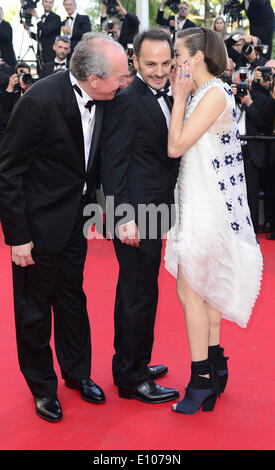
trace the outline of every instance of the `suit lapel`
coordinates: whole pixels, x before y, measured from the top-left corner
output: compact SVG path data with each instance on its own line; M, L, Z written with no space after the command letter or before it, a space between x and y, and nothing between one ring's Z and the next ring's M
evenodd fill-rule
M65 117L70 134L75 144L77 152L77 156L80 160L83 166L83 170L85 170L85 162L84 145L83 132L80 112L78 106L76 98L71 83L69 76L69 72L64 72L66 85L64 88L66 108Z
M133 84L138 90L140 94L141 100L143 104L146 108L148 114L151 118L154 126L158 131L163 144L166 149L167 143L167 133L168 133L166 120L160 105L158 101L155 97L153 93L145 82L137 77L134 78Z
M101 130L103 119L104 103L98 103L96 106L95 118L95 122L93 132L92 140L90 150L88 163L87 172L89 172L92 166L94 160L98 142Z

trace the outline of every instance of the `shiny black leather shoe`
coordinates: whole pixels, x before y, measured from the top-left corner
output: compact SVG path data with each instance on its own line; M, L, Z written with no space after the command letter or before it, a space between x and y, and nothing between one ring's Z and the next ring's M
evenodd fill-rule
M103 390L90 379L86 380L82 380L78 383L73 381L67 380L66 379L65 384L68 388L72 389L76 389L80 391L81 397L84 400L92 403L99 404L105 402L105 396Z
M168 373L168 367L165 365L155 365L153 366L148 366L147 369L149 377L153 380L155 380L161 377L162 377ZM115 376L113 376L114 385L117 385L117 377Z
M162 387L156 384L153 380L150 379L140 384L134 389L130 391L129 390L125 390L119 387L118 388L119 397L126 399L130 399L134 398L143 402L148 403L161 403L174 400L179 397L179 392L174 389Z
M62 418L62 412L60 404L58 399L55 395L51 397L46 397L42 398L34 397L34 399L36 406L36 410L35 410L38 416L48 421L53 422L57 422L61 420Z

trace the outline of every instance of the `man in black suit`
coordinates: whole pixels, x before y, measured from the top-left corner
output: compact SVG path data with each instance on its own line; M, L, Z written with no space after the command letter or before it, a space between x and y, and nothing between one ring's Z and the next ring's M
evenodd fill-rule
M11 67L14 68L16 63L16 59L13 47L13 34L11 25L6 21L3 19L3 15L4 16L2 7L0 7L0 56L4 61L6 63Z
M32 16L36 19L37 25L37 33L32 33L31 35L33 39L37 40L38 46L38 55L41 60L42 64L50 61L54 60L55 54L53 47L54 42L56 37L60 35L61 20L59 15L58 15L52 11L54 0L42 0L42 3L44 10L43 16L39 17L37 12L34 8L29 10Z
M90 33L79 43L71 60L71 71L57 73L35 83L15 106L0 148L0 215L6 243L11 246L13 266L14 298L17 341L20 368L35 399L37 415L47 420L58 421L63 415L57 396L57 379L53 366L50 344L51 328L51 307L55 318L55 348L63 379L68 387L78 389L83 399L95 403L102 403L105 399L103 391L90 379L91 359L90 329L83 284L83 271L87 247L87 241L83 234L83 208L94 196L96 189L97 159L103 115L103 100L111 100L124 81L128 66L124 48L104 35Z
M177 31L185 29L196 26L194 22L190 21L187 17L189 13L190 9L188 2L184 1L179 4L179 8L177 20L177 25L175 22L175 16L171 15L166 19L163 18L164 13L164 9L167 3L167 0L163 0L161 4L160 8L158 9L156 22L162 26L169 26L172 31L177 30Z
M43 66L39 78L43 78L47 76L60 71L67 70L69 67L68 55L70 54L71 47L69 38L65 36L57 36L57 37L53 46L56 55L54 60L46 63Z
M267 196L266 192L268 172L268 146L267 142L254 141L242 142L242 150L244 162L244 166L247 189L247 194L251 217L255 232L259 231L259 212L260 190L264 188L265 196ZM252 136L261 135L269 135L271 130L259 116L259 112L269 97L269 92L261 85L262 91L251 87L247 90L245 95L240 97L235 94L236 103L236 111L239 130L242 135ZM233 83L232 88L234 93L237 93L237 84L240 84L240 74L238 70L233 76ZM269 206L269 200L265 197L265 214L268 214Z
M71 42L71 50L70 57L73 52L75 47L82 37L86 32L90 32L92 29L90 20L87 15L81 15L77 13L76 8L76 0L64 0L63 5L68 15L68 17L62 22L61 26L61 30L64 34L70 38Z
M244 0L242 4L242 8L246 11L247 18L249 19L250 27L250 34L260 38L263 44L269 45L268 52L264 55L267 61L271 58L272 49L272 45L274 30L275 23L274 22L274 11L272 6L270 0Z
M134 38L134 65L138 73L131 84L124 88L106 108L103 127L101 177L107 203L107 211L106 224L108 233L108 201L112 201L114 205L116 227L114 235L114 245L120 268L115 301L115 354L113 360L113 371L114 381L118 386L119 396L123 398L135 398L148 403L158 403L175 399L179 395L176 390L158 386L153 380L167 372L167 367L163 365L149 367L154 335L154 326L158 297L158 276L161 259L162 235L169 230L171 218L171 209L177 172L177 161L172 162L167 155L167 138L171 104L166 94L158 99L157 92L163 89L167 83L171 65L171 42L167 33L159 29L152 29L139 34ZM152 217L146 211L148 203L153 212ZM165 213L163 218L161 212L162 207ZM138 213L141 207L145 212ZM148 217L152 223L148 226ZM127 215L122 218L124 210Z

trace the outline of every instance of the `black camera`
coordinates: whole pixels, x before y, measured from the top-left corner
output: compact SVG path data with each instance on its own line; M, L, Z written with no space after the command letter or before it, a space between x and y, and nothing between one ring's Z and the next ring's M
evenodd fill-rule
M180 2L182 0L167 0L165 5L170 8L171 11L176 14L179 12L179 8Z
M242 10L242 6L239 0L230 0L226 2L225 1L224 7L223 14L228 16L231 20L232 22L239 21L242 19L242 16L240 12Z
M262 77L264 82L267 82L272 80L273 72L272 73L272 68L267 66L262 66L258 67L258 69L262 74Z
M17 74L18 80L18 84L15 85L13 91L15 93L21 91L20 78L24 84L30 86L33 84L32 74L26 73L21 69L19 69Z
M242 51L241 49L242 54L246 55L250 55L253 51L254 47L253 43L244 43L243 47L242 45Z
M232 79L233 78L229 77L228 76L225 72L221 74L221 76L220 74L218 78L220 78L223 82L228 84L230 86L232 83Z
M238 97L242 97L246 96L249 88L249 85L245 83L239 83L241 84L237 84L237 92L236 96Z
M117 8L117 1L115 0L103 0L103 2L106 6L107 7L107 11L106 12L108 16L112 16L116 15L118 11Z
M21 23L25 23L29 28L31 26L32 16L28 11L30 9L35 9L37 5L37 3L41 0L20 0L21 6L19 13Z

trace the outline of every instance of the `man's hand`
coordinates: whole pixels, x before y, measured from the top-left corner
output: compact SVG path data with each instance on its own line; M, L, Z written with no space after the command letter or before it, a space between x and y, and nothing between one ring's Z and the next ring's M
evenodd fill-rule
M35 264L35 263L32 257L31 252L34 246L32 241L28 243L23 245L13 246L11 248L12 261L17 265L23 267L24 267Z
M135 222L134 221L118 227L120 241L125 244L137 247L139 246L140 238L138 228Z
M17 74L12 74L14 75L11 75L9 79L9 83L6 89L7 92L12 93L14 90L14 88L19 82Z
M71 34L72 31L71 28L65 26L61 26L61 31L65 34Z

